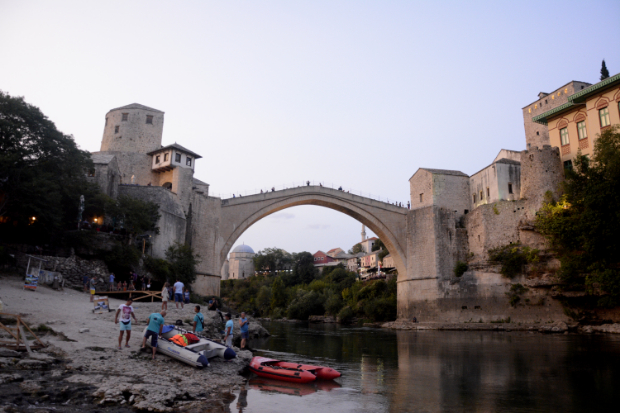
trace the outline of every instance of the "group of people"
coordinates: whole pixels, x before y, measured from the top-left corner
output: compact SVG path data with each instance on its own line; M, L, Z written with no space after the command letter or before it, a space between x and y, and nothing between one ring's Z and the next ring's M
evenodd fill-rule
M123 337L125 337L125 348L130 348L129 341L131 336L132 326L132 319L137 322L133 306L133 301L130 297L125 304L121 304L117 310L115 316L115 324L120 324L120 328L118 340L118 349L122 350ZM143 337L141 349L146 349L146 341L150 339L150 343L152 348L152 358L154 361L157 348L158 340L161 336L165 322L166 310L163 310L158 313L151 313L148 320L148 326ZM241 332L241 341L240 348L245 349L249 336L249 322L245 312L242 312L239 319L239 324ZM195 305L192 329L192 333L199 333L204 331L204 316L199 305ZM225 316L226 321L224 333L224 340L227 347L232 348L233 332L234 326L231 313L226 313Z
M185 287L184 283L177 279L177 281L171 286L167 281L164 285L161 292L162 296L162 310L168 310L168 301L172 301L174 298L177 310L179 307L179 303L181 304L181 308L184 308L184 304L190 304L190 289Z

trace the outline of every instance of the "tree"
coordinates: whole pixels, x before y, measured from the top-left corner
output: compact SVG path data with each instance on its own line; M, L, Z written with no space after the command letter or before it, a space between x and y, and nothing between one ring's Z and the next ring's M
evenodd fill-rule
M280 307L284 307L286 304L286 290L285 285L281 277L277 277L272 285L271 298L271 309L274 310Z
M384 244L380 239L377 239L374 243L372 247L372 250L373 252L381 249L387 250L387 249Z
M356 243L348 252L348 253L353 255L363 252L363 248L361 244L362 243Z
M145 201L127 196L119 196L118 200L108 199L106 206L106 216L114 222L115 226L121 226L129 233L130 243L138 235L151 231L158 235L159 229L156 225L160 217L158 205L149 201Z
M166 252L166 258L170 264L170 270L173 280L179 280L187 285L193 283L196 278L196 266L200 263L199 256L194 254L192 248L185 244L181 244L177 242L168 248Z
M566 171L565 194L559 202L546 203L537 215L536 227L550 242L551 247L556 251L561 262L560 277L574 285L584 285L590 293L602 295L599 305L613 305L620 302L620 241L617 236L620 231L620 210L616 207L620 202L620 128L616 126L604 131L596 141L592 159L579 153L575 159L573 170Z
M291 278L292 284L306 284L311 282L315 277L317 273L317 270L314 266L314 256L308 252L302 252L295 255L295 260L293 268L293 273Z
M608 70L606 66L605 60L603 60L602 63L601 72L600 70L601 75L600 79L601 81L610 77L609 71Z
M272 272L276 272L284 269L289 266L292 260L291 255L283 250L275 247L273 248L267 248L257 253L253 260L254 266L256 271L261 271L268 270Z
M13 97L0 91L0 217L5 218L14 234L13 241L18 239L40 243L52 239L63 229L76 229L80 194L90 197L98 192L98 187L87 182L85 172L93 167L89 152L80 150L71 136L63 134L38 108L25 102L22 97Z

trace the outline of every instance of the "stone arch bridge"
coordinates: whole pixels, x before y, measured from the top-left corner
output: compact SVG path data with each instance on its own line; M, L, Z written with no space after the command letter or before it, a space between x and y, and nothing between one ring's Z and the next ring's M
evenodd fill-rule
M195 288L219 295L219 284L222 265L235 242L251 225L274 213L294 206L307 205L317 205L344 213L364 224L380 237L393 257L398 273L398 298L399 316L407 317L413 310L408 308L414 295L421 299L438 299L438 284L442 279L449 278L460 251L459 242L467 235L459 234L454 213L434 206L413 210L338 190L319 186L303 186L295 188L235 198L223 199L201 195L192 197L186 235L186 239L200 256L200 262Z

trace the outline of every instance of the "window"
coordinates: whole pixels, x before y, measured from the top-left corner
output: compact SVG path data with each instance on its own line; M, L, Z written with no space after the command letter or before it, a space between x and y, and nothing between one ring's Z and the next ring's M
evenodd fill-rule
M487 199L490 198L490 189L488 186L486 189L487 197Z
M156 164L159 164L160 162L160 157L158 154L156 157Z
M419 196L421 204L423 201L423 195L424 195L422 192Z
M588 137L586 128L585 121L582 121L577 123L578 135L578 137L580 140L585 139Z
M95 169L90 169L88 172L88 177L94 177L95 175Z
M476 201L476 196L477 195L473 194L473 202L475 205Z
M115 133L119 133L119 128L121 128L117 125L116 127L115 125Z
M605 127L610 125L609 114L608 108L606 107L599 110L599 115L600 119L601 127Z
M176 162L180 163L181 161L181 154L177 153L175 155L175 162Z
M128 113L122 113L122 121L127 121L128 119Z
M561 145L564 146L569 144L568 129L567 127L560 129Z
M192 159L189 157L187 157L186 160L186 166L191 166L192 164Z
M563 162L564 169L571 170L573 169L572 161L570 160L568 160Z
M483 191L481 189L480 194L480 200L483 200L484 199L483 195Z
M106 116L105 122L105 126L107 126L108 122L108 118Z
M537 130L536 135L539 136L539 131L538 132Z
M168 153L165 153L164 156L164 162L168 161Z
M147 115L146 118L146 124L153 124L153 116L151 115Z
M513 194L513 188L512 183L508 183L508 190L509 194Z

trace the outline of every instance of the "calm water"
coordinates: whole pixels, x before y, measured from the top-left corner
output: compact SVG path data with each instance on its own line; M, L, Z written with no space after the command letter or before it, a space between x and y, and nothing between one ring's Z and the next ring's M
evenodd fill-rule
M548 335L512 332L501 332L389 331L380 329L339 327L334 325L314 324L307 325L270 322L264 325L273 334L269 339L251 342L252 348L261 349L255 354L290 361L329 365L343 373L336 381L304 385L266 380L253 376L230 406L231 411L304 413L365 412L620 412L620 336Z

